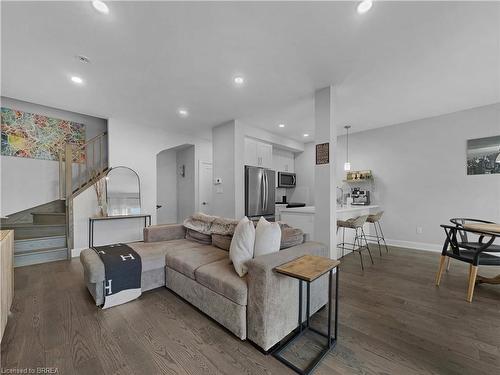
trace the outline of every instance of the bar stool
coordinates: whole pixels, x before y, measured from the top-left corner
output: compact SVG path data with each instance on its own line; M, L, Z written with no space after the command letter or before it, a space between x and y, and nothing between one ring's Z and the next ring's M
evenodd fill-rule
M342 258L344 255L345 250L357 251L360 256L362 270L364 270L363 258L361 253L364 248L368 251L372 265L374 262L371 253L364 231L363 226L367 220L368 215L364 215L355 218L351 218L345 221L341 220L337 220L337 233L341 227L343 232L342 237L342 243L338 244L337 247L342 249ZM355 235L353 243L345 243L345 229L355 229ZM363 246L363 239L365 244Z
M388 248L386 244L385 238L380 224L380 220L384 212L385 211L380 211L375 214L372 214L368 215L367 222L373 224L375 229L375 235L368 235L365 237L376 239L378 244L380 256L382 256L381 247L381 241L382 241L386 249L387 254L388 252Z

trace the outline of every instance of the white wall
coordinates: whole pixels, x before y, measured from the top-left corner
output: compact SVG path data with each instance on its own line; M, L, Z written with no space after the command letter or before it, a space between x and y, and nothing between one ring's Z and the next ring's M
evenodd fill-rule
M177 217L177 222L182 223L185 219L196 211L195 204L195 177L196 171L195 164L195 146L190 146L181 150L177 151L177 158L176 162L177 170L178 172L183 165L185 168L185 176L183 177L177 174L177 200L178 204Z
M236 217L235 160L235 140L236 122L232 121L213 128L212 143L213 141L213 171L214 179L218 178L222 178L222 184L217 185L214 190L213 205L213 214L224 217L232 218Z
M121 165L134 169L139 175L141 182L141 196L142 212L152 215L153 224L156 223L157 177L156 157L161 151L185 144L194 144L196 162L194 167L198 168L197 160L212 161L211 140L197 138L189 134L175 133L161 128L133 123L121 119L113 118L108 120L109 146L109 161L111 167ZM118 220L107 223L103 238L96 232L96 240L109 243L124 242L142 239L142 232L141 223L127 220ZM88 219L89 209L90 204L76 201L85 199L82 193L74 202L74 223L75 239L74 248L72 252L73 256L77 256L81 250L87 247ZM199 207L197 190L195 188L195 207ZM86 235L79 236L78 242L76 232ZM195 177L199 174L196 168Z
M443 243L444 235L439 225L448 222L451 217L464 217L477 218L500 222L500 175L483 175L467 176L466 171L466 141L470 139L500 135L500 103L445 115L352 134L349 138L349 155L353 170L371 169L375 175L373 201L382 206L385 212L382 222L385 236L397 245L439 250ZM345 160L345 136L338 138L337 161L337 180L344 179L343 165ZM416 227L423 228L423 234L417 234Z
M305 143L303 152L295 154L295 171L297 179L297 184L292 193L288 201L295 202L302 202L307 204L305 205L314 205L314 184L315 146L315 142Z
M15 157L1 156L1 174L2 184L0 214L4 216L59 199L59 172L58 161L44 160ZM5 97L1 97L1 106L24 111L85 124L86 140L106 131L107 125L106 120L22 101Z
M157 223L160 224L177 223L177 179L178 175L177 170L177 152L174 148L169 150L164 150L157 155L157 204L163 206L157 210Z

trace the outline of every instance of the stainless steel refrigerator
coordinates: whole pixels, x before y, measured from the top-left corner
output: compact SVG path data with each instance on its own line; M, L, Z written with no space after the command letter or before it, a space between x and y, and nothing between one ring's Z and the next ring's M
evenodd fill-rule
M275 211L275 170L249 166L245 166L245 215L251 219L259 218L263 216L268 220L274 221Z

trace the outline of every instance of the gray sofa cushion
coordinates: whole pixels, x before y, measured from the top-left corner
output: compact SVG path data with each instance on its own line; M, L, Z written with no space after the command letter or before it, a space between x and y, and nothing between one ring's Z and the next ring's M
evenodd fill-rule
M177 271L194 280L195 280L195 271L201 266L229 257L227 252L216 248L210 245L202 245L195 242L189 242L193 245L189 248L187 248L177 251L168 252L166 256L166 262L167 266Z
M232 332L242 340L246 340L246 315L247 306L242 306L215 292L196 281L166 266L166 287L173 291Z
M183 251L183 249L189 249L195 246L204 246L185 239L154 242L143 242L127 243L133 249L141 256L142 268L142 272L158 269L162 269L166 266L165 256L168 252L177 251ZM80 254L80 259L85 271L86 282L91 283L101 283L104 279L104 265L100 258L94 250L90 249L85 249Z
M245 277L239 277L229 259L227 258L222 260L210 263L199 268L195 272L196 281L213 291L223 296L240 305L245 306L247 305L247 295L248 289Z
M145 227L143 231L144 237L144 242L150 242L167 241L179 239L183 239L185 236L185 227L181 224L167 224L165 225L157 225Z
M210 234L205 234L192 229L187 228L186 231L186 239L189 240L197 242L201 244L208 245L212 244L212 239Z
M179 239L179 240L151 242L146 243L142 242L128 243L128 245L140 255L142 264L142 272L165 267L166 264L165 259L167 252L188 246L190 242L184 239Z

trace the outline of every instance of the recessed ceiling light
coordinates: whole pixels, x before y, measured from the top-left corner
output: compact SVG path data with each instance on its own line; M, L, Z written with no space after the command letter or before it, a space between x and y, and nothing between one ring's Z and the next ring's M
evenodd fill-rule
M187 117L189 114L188 110L184 108L179 108L177 112L180 117Z
M104 14L108 14L109 13L109 9L107 5L102 1L98 0L93 0L92 3L93 7L99 12Z
M282 123L278 125L280 128L284 128L285 126L286 125Z
M245 77L239 76L235 76L233 80L236 85L243 85L245 81L244 78Z
M82 84L83 83L83 79L80 77L76 76L72 76L71 79L71 81L78 84Z
M304 133L303 136L305 137L309 137L309 134L308 133Z
M360 2L357 7L357 12L361 14L368 12L372 7L373 3L373 1L371 0L364 0Z

